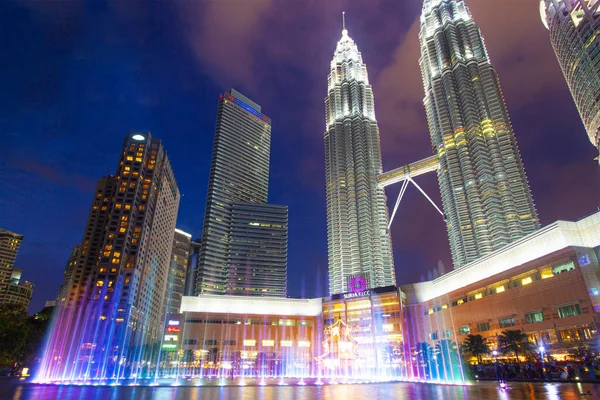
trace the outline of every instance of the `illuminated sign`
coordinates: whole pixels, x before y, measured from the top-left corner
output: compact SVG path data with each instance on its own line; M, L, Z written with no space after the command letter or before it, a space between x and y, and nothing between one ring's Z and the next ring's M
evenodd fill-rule
M348 293L343 294L343 298L344 300L349 299L366 297L370 296L371 292L370 290L365 290L363 291Z
M180 321L176 320L169 320L168 323L169 326L178 326L180 325Z
M165 349L170 350L174 350L178 347L177 346L176 344L163 344L162 348Z
M580 266L584 266L589 264L590 263L589 258L587 254L585 254L580 257L579 256L578 262Z
M169 326L166 331L169 333L175 333L180 332L180 328L175 326Z
M349 287L350 291L355 293L365 291L367 288L367 282L364 276L360 275L356 275L358 276L351 277L349 283Z
M176 335L165 335L164 337L164 341L168 342L171 341L176 341L178 340L178 336Z

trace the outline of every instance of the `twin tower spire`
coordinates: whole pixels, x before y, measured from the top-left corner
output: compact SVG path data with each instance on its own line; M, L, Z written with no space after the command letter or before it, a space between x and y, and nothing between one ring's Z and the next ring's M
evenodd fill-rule
M499 249L539 228L538 218L496 72L489 60L481 33L463 0L425 0L421 17L420 39L422 52L419 62L423 78L425 95L424 101L432 144L437 162L437 173L454 267L459 268ZM355 43L348 35L344 13L342 13L342 37L337 46L331 65L326 99L326 129L325 134L329 276L330 294L350 292L356 289L355 282L365 283L368 288L396 285L396 280L390 233L388 229L389 217L384 190L378 182L382 167L379 131L375 116L373 91L368 79L367 68Z

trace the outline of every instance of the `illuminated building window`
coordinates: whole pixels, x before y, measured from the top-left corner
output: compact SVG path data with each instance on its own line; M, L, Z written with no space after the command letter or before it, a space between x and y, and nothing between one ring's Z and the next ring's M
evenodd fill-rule
M526 323L528 324L542 322L544 321L544 315L542 311L538 311L540 312L533 312L525 314Z
M532 283L533 281L532 277L529 277L522 279L521 282L522 285L526 285Z
M477 328L478 332L483 332L488 331L491 329L491 325L490 322L488 322L478 323Z
M301 348L309 348L310 346L310 341L298 341L298 347Z
M104 321L105 319L106 321L106 316L100 316L100 320Z
M394 325L392 324L383 324L382 328L383 330L383 332L393 332L394 330Z
M515 326L515 322L514 317L511 317L507 318L501 319L500 318L499 323L500 328L506 328L513 327Z
M558 308L558 315L560 319L564 318L576 316L583 314L580 306L577 302L576 304L567 305L559 307Z
M275 340L262 340L262 346L265 347L274 347L275 342L273 341Z
M99 287L103 286L104 282L103 280L99 280L96 282L96 286Z
M256 344L256 340L252 339L246 339L244 340L243 341L243 346L249 346L247 347L255 346Z
M117 318L114 320L118 323L120 323L124 321L124 319L122 318Z
M483 294L482 293L478 293L474 295L474 299L477 300L482 298L483 296Z
M470 325L466 325L459 327L459 335L466 335L470 334L471 330L470 329Z
M292 347L292 341L290 340L281 340L280 342L280 346L283 347Z

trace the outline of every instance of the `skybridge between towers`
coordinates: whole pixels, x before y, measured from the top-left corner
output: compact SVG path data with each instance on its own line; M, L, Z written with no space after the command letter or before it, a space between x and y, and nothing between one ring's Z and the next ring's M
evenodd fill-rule
M389 229L393 221L395 215L409 183L412 183L426 198L440 214L445 218L445 214L441 210L425 192L414 180L413 178L429 172L437 171L439 167L439 157L436 155L420 160L379 175L377 179L379 187L382 188L393 184L402 182L402 186L395 204L388 226Z

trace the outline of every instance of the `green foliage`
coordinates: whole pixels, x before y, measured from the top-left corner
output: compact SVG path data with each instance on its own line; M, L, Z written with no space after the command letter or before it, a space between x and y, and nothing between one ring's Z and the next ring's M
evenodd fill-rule
M0 366L3 367L11 366L15 363L24 364L30 364L36 360L40 349L48 322L47 320L37 319L28 316L26 311L23 307L14 305L4 304L0 306Z
M519 354L523 355L531 352L534 346L528 339L527 335L520 330L504 330L498 337L498 341L500 350L504 353L514 353L517 362L519 362Z
M463 343L463 351L477 358L478 361L481 365L482 361L482 355L489 353L489 349L485 340L481 335L477 335L469 334Z

